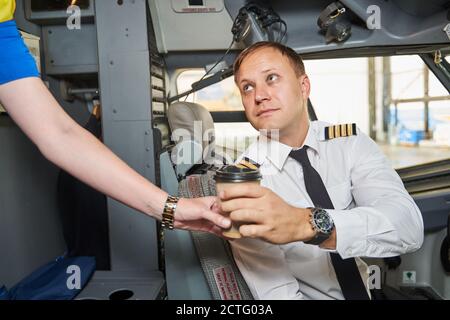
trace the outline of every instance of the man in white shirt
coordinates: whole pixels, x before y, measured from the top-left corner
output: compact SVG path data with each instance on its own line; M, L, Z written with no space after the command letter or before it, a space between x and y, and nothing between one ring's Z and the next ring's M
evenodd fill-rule
M240 90L247 118L253 126L262 133L257 142L249 147L242 157L260 167L263 178L260 187L250 188L237 184L220 195L222 212L231 212L230 219L244 223L239 230L243 238L230 242L236 262L250 289L256 299L358 299L361 292L356 295L347 294L354 283L360 281L363 295L369 296L367 285L367 265L358 257L390 257L417 250L423 242L423 223L421 213L405 189L400 179L378 147L372 140L353 125L332 126L320 121L309 122L307 103L310 91L310 83L301 59L293 50L277 43L260 42L243 51L235 62L235 81ZM345 280L351 271L337 271L343 263L352 264L356 277ZM296 158L295 154L303 151L307 160L305 164ZM326 204L318 206L318 202Z

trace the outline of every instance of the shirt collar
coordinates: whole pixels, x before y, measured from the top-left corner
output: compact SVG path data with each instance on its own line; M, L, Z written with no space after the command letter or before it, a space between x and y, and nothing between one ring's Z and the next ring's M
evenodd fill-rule
M304 147L305 145L313 149L317 154L319 151L319 145L318 141L319 133L319 123L316 121L312 121L314 122L309 122L309 127L304 143Z
M277 169L281 171L290 153L293 148L287 145L282 143L275 139L270 139L263 135L260 135L256 144L248 150L247 154L248 158L262 165L267 158ZM306 145L312 149L316 152L318 152L318 144L316 122L309 122L309 126L307 134L304 143L302 147Z

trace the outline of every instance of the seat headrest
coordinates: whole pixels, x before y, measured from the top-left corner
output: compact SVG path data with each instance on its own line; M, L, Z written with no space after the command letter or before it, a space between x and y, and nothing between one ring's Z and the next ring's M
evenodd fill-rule
M182 175L190 169L195 164L202 163L213 164L218 166L223 164L232 162L226 154L216 149L215 142L214 123L210 112L204 107L196 103L184 102L175 102L168 107L168 120L170 128L172 132L172 141L177 142L172 152L171 157L172 162L177 165L177 173Z
M172 133L180 132L179 130L186 132L189 132L192 140L202 145L203 148L207 148L214 139L214 123L210 112L204 107L196 103L184 102L175 102L168 107L168 120ZM197 137L193 134L202 135Z

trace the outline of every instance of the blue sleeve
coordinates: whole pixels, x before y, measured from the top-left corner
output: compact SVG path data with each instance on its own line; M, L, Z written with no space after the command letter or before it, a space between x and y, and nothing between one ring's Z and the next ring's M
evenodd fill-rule
M0 85L16 80L29 77L39 77L39 73L34 59L31 55L23 40L14 20L11 20L6 22L0 23Z

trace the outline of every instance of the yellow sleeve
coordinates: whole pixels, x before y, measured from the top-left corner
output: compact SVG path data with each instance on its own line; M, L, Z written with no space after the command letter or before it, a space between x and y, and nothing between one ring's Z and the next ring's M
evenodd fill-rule
M15 0L0 0L0 23L3 22L8 21L13 19L15 8L16 5Z

